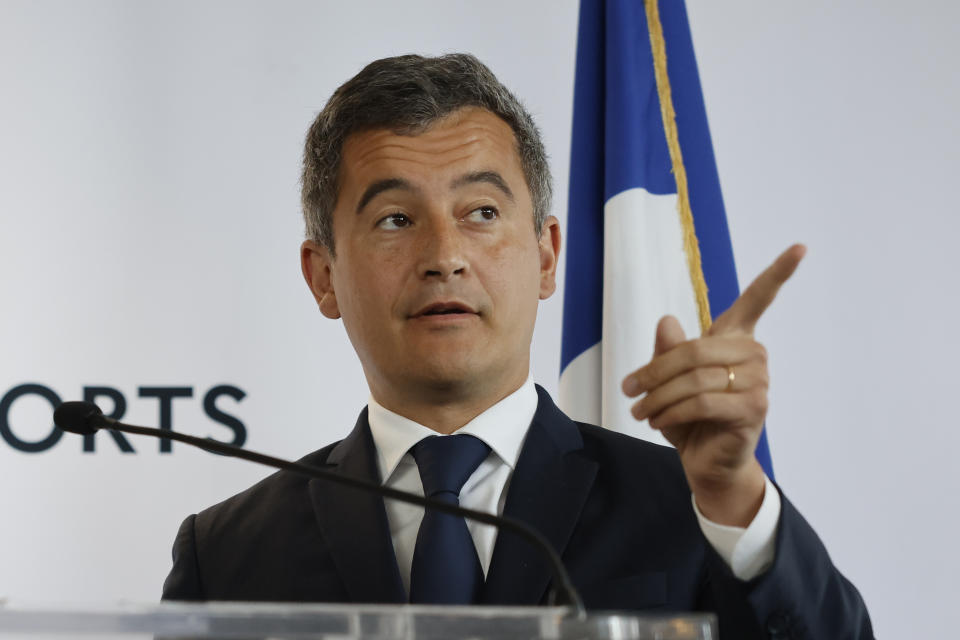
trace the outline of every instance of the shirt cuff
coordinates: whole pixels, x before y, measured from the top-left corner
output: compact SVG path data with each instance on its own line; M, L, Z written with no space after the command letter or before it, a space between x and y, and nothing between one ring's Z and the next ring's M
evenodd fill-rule
M775 553L776 532L781 509L780 494L769 478L765 478L765 487L763 501L757 514L747 528L722 525L713 522L705 517L700 511L693 496L691 495L692 504L701 529L706 539L723 559L737 578L746 581L756 577L765 571L772 564Z

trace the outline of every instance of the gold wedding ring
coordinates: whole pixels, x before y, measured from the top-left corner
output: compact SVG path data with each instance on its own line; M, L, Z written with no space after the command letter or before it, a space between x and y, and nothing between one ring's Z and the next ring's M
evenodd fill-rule
M725 365L728 373L728 382L724 392L730 392L733 390L733 386L736 379L736 376L733 367L730 365Z

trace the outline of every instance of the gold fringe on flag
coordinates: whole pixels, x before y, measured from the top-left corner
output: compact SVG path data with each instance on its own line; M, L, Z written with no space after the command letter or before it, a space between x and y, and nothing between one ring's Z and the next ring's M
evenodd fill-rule
M701 257L690 204L687 177L680 146L669 78L667 70L666 47L659 15L658 0L644 0L649 34L652 50L657 88L664 127L678 193L678 208L683 234L685 252L698 310L701 331L705 333L712 324L707 288L703 273Z

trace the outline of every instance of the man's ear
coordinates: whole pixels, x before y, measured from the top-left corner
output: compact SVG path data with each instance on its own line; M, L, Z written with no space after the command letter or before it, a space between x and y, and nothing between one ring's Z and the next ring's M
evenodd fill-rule
M327 317L333 319L341 318L332 279L333 261L327 248L311 240L305 240L301 246L301 266L304 277L322 313Z
M546 218L541 229L539 242L540 264L540 292L539 296L541 300L549 297L556 291L556 272L561 245L561 231L558 219L551 215Z

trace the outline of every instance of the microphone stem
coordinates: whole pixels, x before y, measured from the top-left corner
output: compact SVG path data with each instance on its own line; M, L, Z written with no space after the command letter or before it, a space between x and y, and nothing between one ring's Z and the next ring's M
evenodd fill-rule
M513 532L545 551L552 567L556 582L554 594L557 598L550 604L568 605L577 619L584 619L586 614L584 606L557 552L550 543L540 532L523 522L512 518L497 516L484 512L465 508L418 496L363 480L333 473L324 469L282 459L238 447L207 438L202 438L169 430L144 427L124 423L99 415L97 421L101 427L133 434L165 438L192 445L215 453L236 457L268 466L295 472L308 477L321 479L374 492L385 497L454 515L464 517Z

